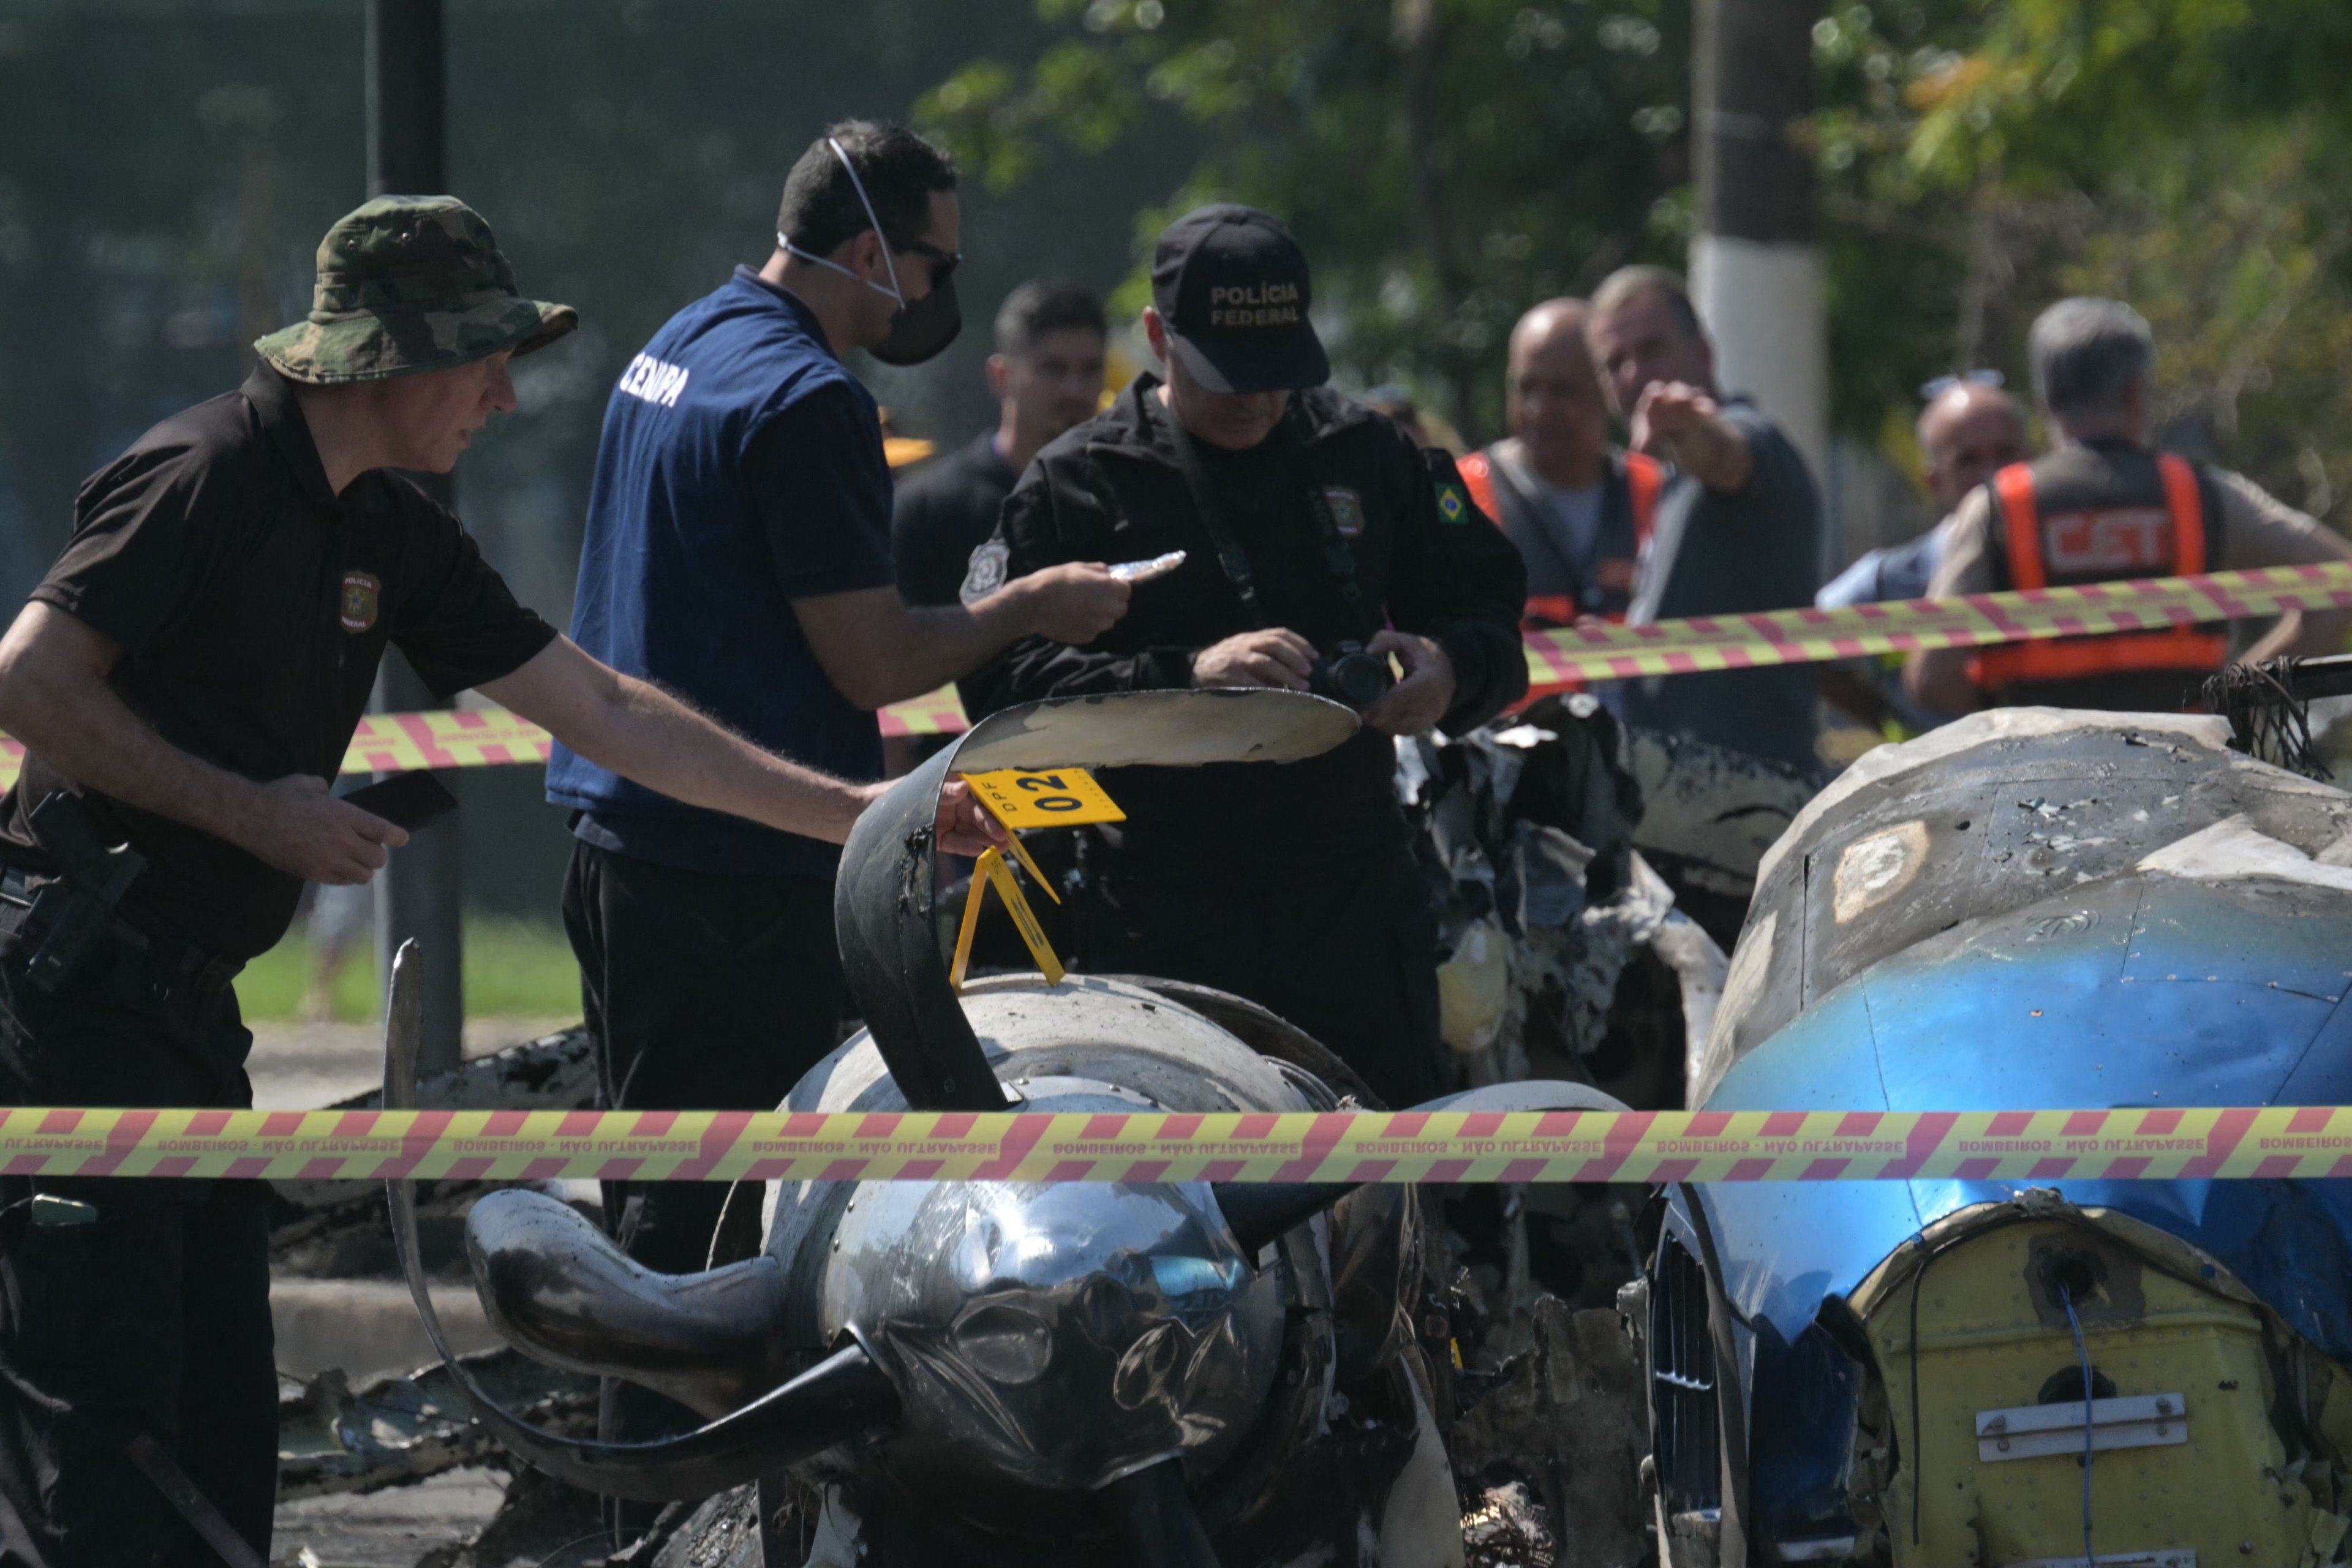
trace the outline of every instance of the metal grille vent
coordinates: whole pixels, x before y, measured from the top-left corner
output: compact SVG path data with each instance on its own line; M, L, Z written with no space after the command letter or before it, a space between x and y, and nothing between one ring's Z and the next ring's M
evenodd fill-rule
M1662 1238L1650 1313L1651 1398L1663 1496L1669 1514L1717 1509L1720 1500L1721 1469L1716 1387L1716 1361L1707 1321L1707 1293L1701 1264L1669 1234Z

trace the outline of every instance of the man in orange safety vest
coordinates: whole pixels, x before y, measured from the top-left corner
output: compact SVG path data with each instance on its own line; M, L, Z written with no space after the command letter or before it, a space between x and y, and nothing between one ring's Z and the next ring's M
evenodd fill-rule
M1630 605L1639 559L1650 535L1664 476L1661 464L1644 455L1612 452L1609 445L1609 409L1584 336L1585 301L1558 298L1536 306L1519 320L1510 338L1507 393L1507 437L1463 459L1459 469L1475 502L1497 522L1528 563L1528 589L1525 624L1532 627L1568 626L1589 616L1622 622Z
M2237 474L2149 448L2149 385L2156 345L2148 324L2126 303L2104 298L2067 298L2035 321L2028 343L2034 381L2054 445L2043 458L2002 468L1953 515L1946 554L1928 588L1933 597L2352 559L2346 541ZM2204 680L2231 658L2226 624L1914 653L1905 677L1913 698L1948 713L2023 703L2112 710L2178 711L2193 703ZM2352 611L2289 613L2236 656L2242 661L2336 650L2352 622Z

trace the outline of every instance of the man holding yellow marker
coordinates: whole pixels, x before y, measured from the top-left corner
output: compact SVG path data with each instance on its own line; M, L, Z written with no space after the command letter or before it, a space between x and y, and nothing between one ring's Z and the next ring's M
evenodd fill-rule
M0 1104L244 1108L251 1100L234 974L287 930L303 881L364 883L407 837L395 822L330 794L388 645L398 647L438 693L478 689L609 768L717 812L837 842L878 792L750 745L650 685L600 664L515 600L454 516L392 470L447 472L491 416L517 406L507 364L572 329L572 310L522 298L486 223L452 197L374 200L335 224L319 250L316 302L308 319L256 344L263 362L241 388L163 421L84 486L70 542L0 643L0 727L27 748L24 774L0 804ZM275 1491L277 1421L265 1187L256 1182L28 1177L0 1177L0 1560L39 1566L217 1563L215 1541L267 1555ZM978 850L998 836L961 791L941 816L942 836Z

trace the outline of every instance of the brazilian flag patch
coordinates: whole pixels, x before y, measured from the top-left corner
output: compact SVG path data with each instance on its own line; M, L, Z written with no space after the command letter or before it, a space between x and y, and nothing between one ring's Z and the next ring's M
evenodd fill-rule
M1440 482L1437 488L1437 505L1442 517L1448 523L1461 523L1465 521L1468 510L1468 502L1460 486L1451 481Z

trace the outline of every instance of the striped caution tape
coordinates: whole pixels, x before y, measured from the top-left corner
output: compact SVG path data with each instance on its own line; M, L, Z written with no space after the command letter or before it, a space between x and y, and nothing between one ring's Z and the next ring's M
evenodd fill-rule
M1979 647L2056 637L2098 636L2352 605L2352 563L2327 563L1822 609L1807 608L1627 626L1598 625L1528 633L1524 642L1532 688L1539 691L1576 682L1769 667L1937 648ZM544 763L553 742L546 731L502 709L367 715L342 763L346 773ZM968 722L952 687L883 709L877 717L884 736L959 733ZM0 736L0 788L13 783L22 763L22 745Z
M346 774L519 764L544 764L551 753L554 738L541 727L504 709L488 708L363 716L340 769ZM951 687L928 697L884 710L879 716L884 735L959 733L967 724ZM21 771L25 747L15 739L0 735L0 790L13 785Z
M320 1179L882 1180L1642 1183L1948 1179L1997 1181L2352 1178L2352 1108L2262 1108L1969 1112L1453 1112L1249 1114L781 1113L631 1111L413 1111L14 1109L0 1111L0 1173L12 1175Z
M1925 600L1866 604L1833 609L1806 608L1632 626L1599 626L1533 632L1525 638L1531 681L1535 685L1735 669L1942 648L1969 647L2056 637L2098 636L2352 605L2352 563L2324 563Z
M970 726L955 688L950 685L920 698L886 707L877 713L881 733L886 737L961 733Z

